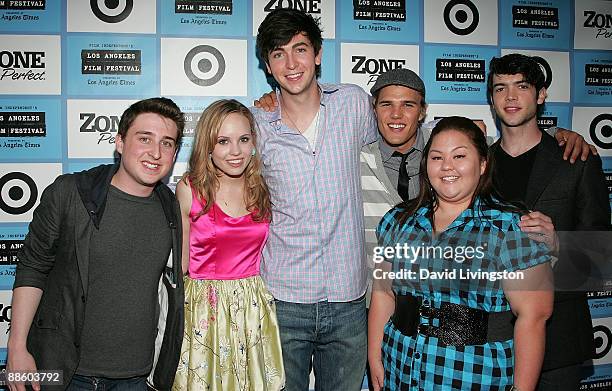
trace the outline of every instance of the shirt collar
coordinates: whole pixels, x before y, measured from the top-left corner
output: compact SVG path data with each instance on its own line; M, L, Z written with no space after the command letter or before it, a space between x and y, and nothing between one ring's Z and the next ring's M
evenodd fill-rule
M327 105L330 99L331 95L339 90L339 88L337 85L329 84L323 84L317 83L318 87L321 92L320 99L320 105L325 106ZM281 103L282 99L278 99L278 105L275 111L270 113L270 117L269 123L279 132L282 128L282 105ZM279 87L276 87L275 90L277 97L281 97L281 92Z
M481 198L476 197L472 205L465 210L447 227L445 231L461 226L471 219L475 219L477 225L480 225L480 219L482 203ZM430 209L430 206L422 206L414 214L414 221L422 230L433 230L431 223L427 215Z
M383 162L386 162L390 160L395 150L392 146L388 145L379 132L379 148ZM420 124L416 131L416 136L415 143L412 148L408 152L414 150L418 151L422 153L425 145L423 134Z

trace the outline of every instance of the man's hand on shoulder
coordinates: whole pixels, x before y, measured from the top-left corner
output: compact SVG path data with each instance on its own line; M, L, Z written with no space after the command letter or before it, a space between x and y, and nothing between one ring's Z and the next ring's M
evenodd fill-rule
M253 105L257 108L259 108L267 112L271 112L276 110L278 103L276 93L272 91L263 95L258 99L253 101Z
M37 370L35 361L32 355L28 352L27 348L24 346L20 348L13 348L9 347L8 352L6 370L7 372L21 373L36 372ZM8 382L9 388L12 391L25 391L25 387L24 383ZM32 388L36 391L40 390L40 385L32 382Z
M525 215L521 216L521 220L519 224L522 232L527 233L530 238L536 241L545 243L550 251L557 253L559 249L558 237L556 233L554 225L550 217L538 211L533 211Z
M597 155L598 153L596 147L590 144L588 144L580 134L576 132L562 128L558 128L555 137L560 147L565 146L563 157L565 161L569 159L571 164L573 164L579 156L582 161L586 161L589 154Z

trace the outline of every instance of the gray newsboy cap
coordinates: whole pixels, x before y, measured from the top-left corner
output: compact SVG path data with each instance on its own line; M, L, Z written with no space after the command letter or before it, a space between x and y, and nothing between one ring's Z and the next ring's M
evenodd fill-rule
M410 88L419 92L425 97L425 85L421 78L414 72L408 69L397 68L381 74L370 91L373 96L381 89L390 85L398 85Z

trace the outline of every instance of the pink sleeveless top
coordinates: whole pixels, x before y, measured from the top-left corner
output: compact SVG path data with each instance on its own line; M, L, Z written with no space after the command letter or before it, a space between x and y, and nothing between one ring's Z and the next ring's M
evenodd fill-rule
M192 204L190 212L190 247L189 276L193 279L206 279L227 280L244 278L259 275L260 268L261 252L268 235L269 222L254 222L251 213L240 217L230 217L215 202L207 214L197 217L203 207L192 188Z

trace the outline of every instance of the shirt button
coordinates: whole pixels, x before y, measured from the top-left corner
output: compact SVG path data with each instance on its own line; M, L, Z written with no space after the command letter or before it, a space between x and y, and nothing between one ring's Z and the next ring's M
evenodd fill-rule
M418 383L416 379L412 379L411 384L413 386L417 386Z
M417 360L419 360L421 357L420 353L418 352L417 351L414 355L414 358Z

